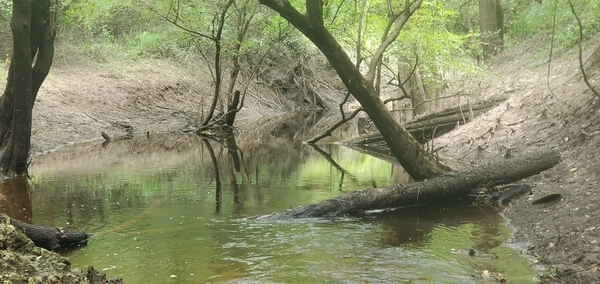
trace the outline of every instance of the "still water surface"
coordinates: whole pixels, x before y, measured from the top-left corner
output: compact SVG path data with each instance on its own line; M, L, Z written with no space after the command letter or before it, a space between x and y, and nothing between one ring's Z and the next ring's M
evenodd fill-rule
M280 221L252 220L247 217L271 213L337 196L359 189L391 185L405 178L398 166L340 146L328 145L318 151L306 145L264 145L257 142L240 143L238 150L230 148L232 141L208 142L194 136L119 141L102 148L94 143L73 146L38 158L31 170L32 214L35 224L68 226L97 234L85 248L75 251L69 256L73 267L85 269L89 264L106 271L109 276L121 276L127 283L460 283L494 283L478 276L484 270L502 273L512 283L531 283L536 275L526 259L519 257L517 252L504 246L502 241L511 235L495 209L459 205L440 208L421 207L329 219L311 219ZM471 257L460 251L475 248L480 254Z

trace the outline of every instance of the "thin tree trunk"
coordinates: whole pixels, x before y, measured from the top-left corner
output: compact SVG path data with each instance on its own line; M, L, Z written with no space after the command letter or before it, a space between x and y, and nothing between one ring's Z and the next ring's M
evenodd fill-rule
M209 112L204 120L201 124L201 126L206 126L212 120L215 110L220 99L220 92L222 77L221 63L222 43L222 33L224 28L226 15L229 7L233 4L234 0L229 0L225 5L219 17L219 21L218 26L215 37L212 39L215 45L215 53L214 57L215 71L215 87L213 95L213 99L210 107Z
M240 98L241 94L239 90L236 90L233 96L233 99L229 105L228 105L226 118L226 125L232 127L234 123L238 109L238 106L240 102Z

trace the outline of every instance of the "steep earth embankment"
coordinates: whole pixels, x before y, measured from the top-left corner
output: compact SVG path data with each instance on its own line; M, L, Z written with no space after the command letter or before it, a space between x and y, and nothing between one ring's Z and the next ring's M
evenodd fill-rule
M511 98L489 112L437 139L434 144L441 148L440 154L456 160L478 165L487 163L491 160L514 156L541 147L554 147L561 153L562 159L558 166L525 180L534 187L532 195L512 201L503 214L516 230L509 242L526 254L531 256L534 262L543 265L544 273L550 276L556 275L558 283L598 283L600 276L598 269L600 258L600 160L598 153L600 146L600 98L596 97L585 84L579 66L575 49L552 60L549 69L547 58L541 58L540 45L530 41L506 52L494 60L484 76L465 85L466 90L479 96L506 94ZM585 69L591 83L596 90L600 90L600 49L598 40L585 44L583 56ZM560 200L544 204L532 205L532 201L555 192L561 195Z

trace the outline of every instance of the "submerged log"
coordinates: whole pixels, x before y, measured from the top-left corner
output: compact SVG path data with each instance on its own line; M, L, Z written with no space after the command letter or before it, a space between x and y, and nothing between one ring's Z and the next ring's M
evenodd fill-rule
M23 232L27 237L33 241L35 245L49 250L54 251L78 245L85 244L90 237L90 235L84 232L71 230L66 228L56 227L50 227L30 224L13 219L4 213L0 213L0 222L5 222L12 225Z
M560 156L555 150L541 150L510 159L503 159L494 163L478 167L471 170L459 172L451 172L432 179L411 183L407 185L397 185L389 187L361 190L342 196L322 201L318 203L299 207L279 213L258 217L259 218L299 218L333 216L343 214L354 213L369 210L395 208L405 206L429 203L443 203L456 199L463 198L471 193L473 189L483 186L492 186L514 182L548 169L558 164Z

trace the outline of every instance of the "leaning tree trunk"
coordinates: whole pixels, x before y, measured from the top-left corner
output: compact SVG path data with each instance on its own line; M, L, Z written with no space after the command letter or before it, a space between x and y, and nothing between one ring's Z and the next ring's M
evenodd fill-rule
M370 189L358 191L342 196L322 201L318 203L300 207L275 214L258 217L259 218L299 218L331 216L369 210L394 208L405 206L432 203L446 202L467 196L474 189L481 186L498 185L513 182L538 173L554 166L559 162L559 154L552 150L544 150L526 154L520 157L507 160L503 160L468 171L450 173L425 181L416 182L406 185L396 185L391 187Z
M319 48L329 61L352 95L356 98L382 135L393 154L399 162L415 180L419 180L439 175L451 169L449 167L438 162L416 141L414 137L395 120L387 107L379 97L371 80L368 79L369 75L363 76L340 45L323 24L323 12L322 8L323 2L319 0L306 0L306 15L300 14L288 1L268 0L260 0L261 4L265 5L277 12L306 36ZM405 21L419 6L422 1L418 1L411 7L406 7L403 16ZM378 53L384 51L378 49Z
M53 47L56 28L55 13L54 8L55 0L14 0L11 27L13 38L13 52L11 60L6 88L0 100L0 168L3 174L14 175L26 175L27 171L30 146L32 114L35 99L38 91L49 72L53 57L54 51ZM33 65L33 58L37 58Z

